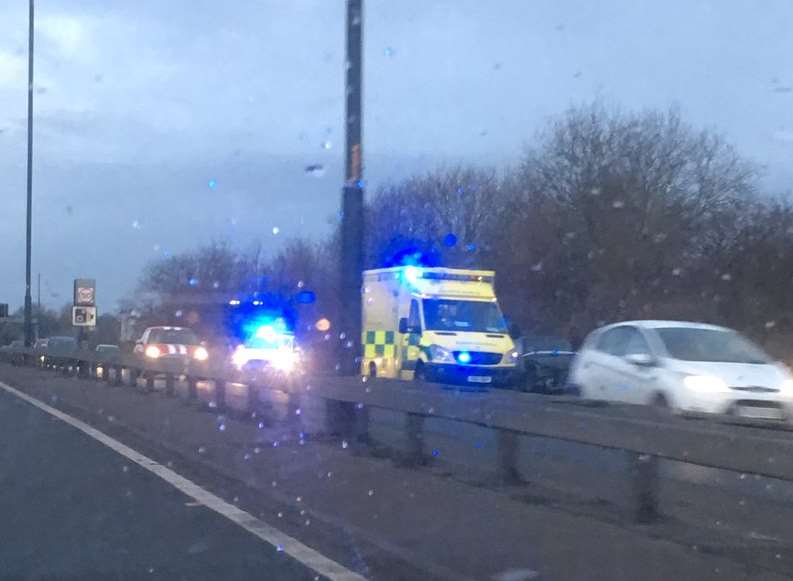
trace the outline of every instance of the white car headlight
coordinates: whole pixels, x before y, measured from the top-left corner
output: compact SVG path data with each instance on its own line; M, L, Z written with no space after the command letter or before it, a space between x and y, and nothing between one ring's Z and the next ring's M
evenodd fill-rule
M209 354L206 348L202 346L198 346L193 353L193 357L198 361L205 361L209 358Z
M683 380L684 385L688 388L694 391L706 393L721 393L729 391L729 387L724 380L716 376L698 375L688 375Z
M793 379L785 379L781 384L779 388L781 394L786 396L793 397Z
M272 359L272 363L275 368L286 373L292 372L295 367L297 362L297 357L294 352L286 350L279 350L274 355Z
M432 345L429 348L431 362L442 363L456 363L452 354L450 351L438 345Z

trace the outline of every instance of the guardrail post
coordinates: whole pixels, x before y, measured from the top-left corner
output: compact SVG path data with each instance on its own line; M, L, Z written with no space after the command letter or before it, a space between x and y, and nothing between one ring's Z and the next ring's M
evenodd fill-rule
M362 403L355 404L354 413L354 433L353 440L357 451L358 450L362 450L368 447L370 442L369 433L369 409Z
M658 495L659 473L659 464L658 457L650 454L638 454L629 452L629 466L633 495L633 514L637 523L651 523L657 521L660 515Z
M424 429L425 416L412 413L407 413L405 422L406 440L406 450L404 460L405 465L420 465L425 463L425 459L423 447Z
M194 401L198 398L197 387L197 381L195 377L187 375L187 380L188 388L187 393L187 397L188 401Z
M253 414L258 410L259 396L259 385L254 381L250 381L247 385L246 412Z
M216 409L220 411L225 410L226 402L226 384L225 380L221 379L214 379L215 391L215 399Z
M354 433L355 412L354 403L329 399L326 402L326 412L325 416L326 424L326 430L329 435L347 438L351 438Z
M517 433L509 430L497 430L497 456L498 460L497 473L498 479L501 484L515 484L520 482L521 478L517 466L519 442Z
M174 394L175 389L174 388L174 375L171 373L166 373L165 382L165 392L167 396L172 397Z

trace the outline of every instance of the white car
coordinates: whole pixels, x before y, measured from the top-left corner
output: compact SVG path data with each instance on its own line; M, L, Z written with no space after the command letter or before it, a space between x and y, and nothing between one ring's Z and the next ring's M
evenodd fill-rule
M733 330L713 325L668 321L632 321L607 326L590 333L573 362L568 383L585 398L668 407L676 411L725 414L729 413L748 417L768 419L785 419L793 408L793 377L786 367L775 361L760 348Z

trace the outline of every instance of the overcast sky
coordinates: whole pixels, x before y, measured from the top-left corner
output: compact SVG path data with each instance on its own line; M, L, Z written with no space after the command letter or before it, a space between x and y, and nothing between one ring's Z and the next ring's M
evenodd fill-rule
M344 0L135 0L41 0L37 2L36 33L34 203L34 274L42 272L42 301L56 307L69 301L73 277L96 277L100 309L113 309L117 300L132 289L143 265L152 258L222 238L244 247L259 239L272 251L288 237L326 234L339 209L343 147ZM367 0L365 21L365 159L369 186L452 161L510 165L547 119L572 105L598 98L631 110L676 104L690 123L720 130L746 155L766 167L766 183L773 191L787 191L793 183L793 4L788 0L767 1L628 0ZM0 5L0 279L0 301L20 305L24 294L27 0L7 0ZM308 175L304 167L321 163L324 175Z

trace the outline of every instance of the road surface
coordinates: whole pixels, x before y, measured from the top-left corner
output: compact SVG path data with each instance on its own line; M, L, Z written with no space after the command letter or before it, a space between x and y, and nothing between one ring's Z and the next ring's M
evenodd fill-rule
M0 391L0 515L0 577L4 579L133 579L202 580L217 579L240 580L258 579L313 580L317 574L151 473L73 427L4 391Z

